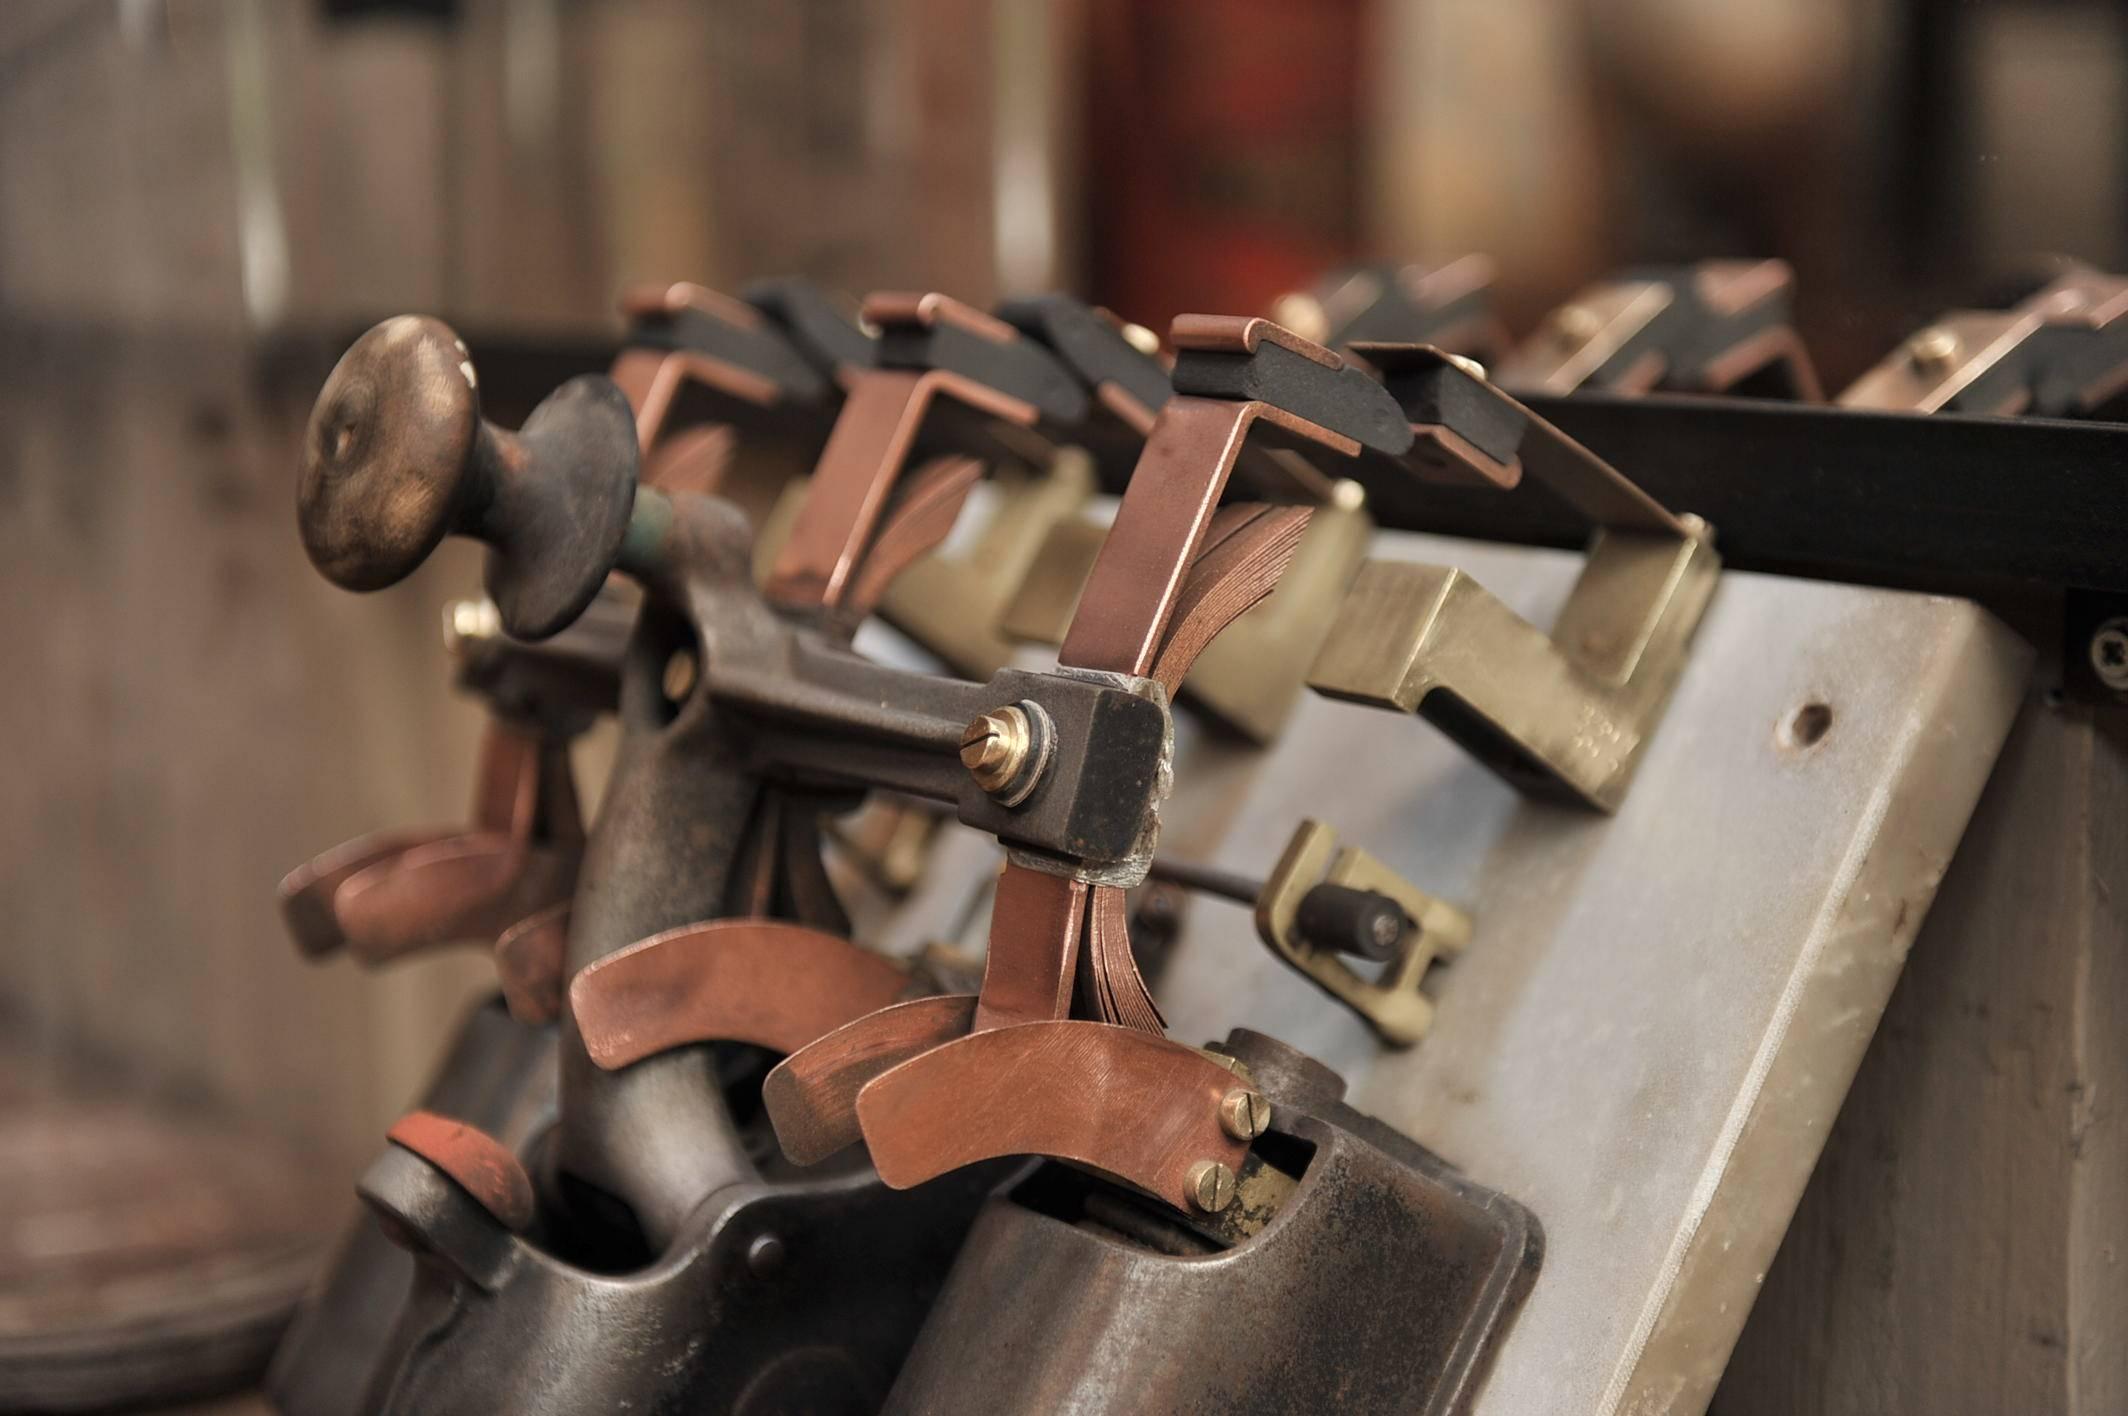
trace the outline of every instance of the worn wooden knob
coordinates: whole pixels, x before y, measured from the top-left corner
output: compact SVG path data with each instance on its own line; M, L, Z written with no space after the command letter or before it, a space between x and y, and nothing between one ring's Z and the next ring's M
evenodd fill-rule
M515 435L481 419L476 375L465 345L448 326L430 317L402 316L384 321L363 335L340 360L318 395L305 439L298 494L298 521L306 552L326 578L349 590L372 591L397 583L420 565L448 533L469 535L491 546L485 581L507 631L519 639L542 639L564 628L586 608L619 556L634 499L638 453L633 412L612 380L596 375L573 379L544 400Z

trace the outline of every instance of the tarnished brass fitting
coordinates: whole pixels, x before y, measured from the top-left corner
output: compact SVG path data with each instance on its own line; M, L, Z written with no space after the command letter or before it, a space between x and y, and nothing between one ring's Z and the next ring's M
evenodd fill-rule
M1232 1169L1219 1161L1203 1160L1192 1166L1186 1178L1189 1198L1196 1208L1208 1213L1217 1213L1227 1208L1234 1200L1236 1189L1236 1178Z
M1032 793L1047 765L1051 737L1046 716L1036 704L1026 703L1005 706L979 716L966 725L959 756L979 787L1005 806L1016 806Z
M1220 1105L1220 1118L1223 1128L1237 1140L1255 1140L1270 1127L1271 1104L1263 1094L1246 1088L1237 1088L1225 1094Z

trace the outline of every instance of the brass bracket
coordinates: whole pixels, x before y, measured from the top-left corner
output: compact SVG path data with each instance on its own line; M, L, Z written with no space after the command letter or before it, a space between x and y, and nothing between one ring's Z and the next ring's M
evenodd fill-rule
M1631 271L1585 289L1553 313L1537 333L1498 362L1493 377L1510 389L1558 396L1589 388L1630 396L1659 391L1694 393L1759 393L1813 403L1822 401L1822 390L1807 353L1789 320L1794 274L1784 262L1773 260L1716 260L1689 266Z
M2025 414L2052 417L2090 416L2128 386L2128 280L2077 265L2009 310L1954 310L1915 334L1838 397L1840 407L1926 413L1941 411L2009 416Z
M1464 911L1417 889L1369 853L1356 847L1339 848L1335 831L1315 820L1303 820L1259 894L1254 912L1258 933L1271 950L1330 996L1366 1020L1385 1041L1396 1046L1413 1046L1431 1028L1436 1006L1421 987L1435 960L1461 953L1471 938L1472 918ZM1311 889L1326 884L1377 893L1391 898L1415 924L1374 982L1362 977L1336 953L1309 940L1299 926L1300 903Z
M1308 675L1310 685L1327 696L1423 715L1520 790L1614 811L1682 671L1690 639L1712 594L1720 564L1709 529L1698 518L1667 513L1594 455L1490 385L1428 350L1376 350L1392 386L1422 432L1420 453L1460 464L1432 475L1476 473L1510 486L1525 470L1599 523L1585 567L1550 634L1534 627L1456 568L1371 561L1361 567Z

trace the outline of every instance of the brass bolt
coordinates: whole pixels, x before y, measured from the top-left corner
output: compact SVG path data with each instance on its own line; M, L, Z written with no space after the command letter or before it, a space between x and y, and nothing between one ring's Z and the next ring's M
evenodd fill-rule
M1301 292L1291 292L1277 298L1272 307L1272 320L1302 338L1317 343L1324 343L1331 334L1329 317L1321 302L1312 295Z
M1220 1212L1231 1204L1235 1196L1235 1177L1233 1171L1223 1163L1210 1160L1201 1160L1192 1166L1186 1178L1189 1199L1197 1209L1210 1213Z
M1222 1126L1230 1136L1242 1140L1255 1140L1269 1128L1271 1117L1271 1104L1263 1094L1246 1088L1237 1088L1225 1094L1220 1104L1219 1113Z
M1006 790L1020 773L1033 749L1033 730L1026 712L1015 704L979 716L968 724L961 742L960 759L983 791L995 794Z
M1148 358L1157 357L1160 350L1160 338L1154 331L1143 325L1131 322L1123 322L1120 332L1125 341L1135 350Z
M698 676L698 662L693 649L683 648L674 651L665 664L661 682L664 694L668 701L678 703L685 700L693 690Z
M451 602L445 607L443 619L443 637L446 651L455 655L471 643L498 637L502 632L499 610L493 601L483 597L478 599L464 599Z
M1473 378L1483 381L1487 379L1488 373L1484 365L1475 359L1456 353L1448 353L1444 356L1451 363Z
M1593 340L1602 329L1603 321L1600 315L1586 305L1572 303L1558 309L1552 319L1554 333L1561 342L1571 348L1577 349Z
M1915 367L1925 372L1940 373L1946 371L1961 352L1962 344L1958 335L1950 329L1941 325L1924 328L1909 339L1906 346L1907 355Z

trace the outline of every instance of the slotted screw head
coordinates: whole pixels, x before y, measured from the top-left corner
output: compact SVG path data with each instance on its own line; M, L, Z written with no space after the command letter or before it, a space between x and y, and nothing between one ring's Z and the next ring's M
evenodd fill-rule
M960 758L978 785L986 792L997 793L1009 786L1024 766L1033 747L1033 735L1026 712L1017 706L1008 706L979 716L967 725L960 748Z
M1220 1117L1223 1128L1236 1139L1254 1140L1268 1129L1271 1118L1271 1104L1263 1094L1246 1088L1237 1088L1225 1094L1220 1105Z
M1208 1213L1219 1213L1231 1204L1235 1195L1235 1173L1221 1161L1202 1160L1192 1166L1186 1178L1189 1199L1195 1208Z

